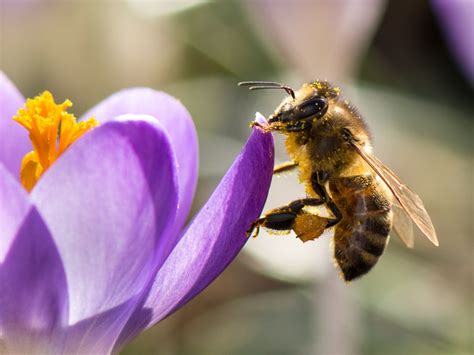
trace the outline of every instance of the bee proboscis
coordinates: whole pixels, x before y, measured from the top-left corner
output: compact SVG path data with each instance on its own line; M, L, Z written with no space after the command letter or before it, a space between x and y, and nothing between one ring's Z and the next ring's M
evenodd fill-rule
M274 174L298 168L300 181L306 186L307 197L293 201L287 205L271 210L252 224L247 233L257 235L261 226L271 231L294 231L299 239L304 241L318 239L325 230L332 228L334 232L334 256L345 280L350 281L367 273L377 262L387 244L389 233L393 230L409 248L414 246L413 222L432 243L438 246L438 241L434 227L420 197L401 182L398 176L373 155L367 126L358 112L350 103L340 97L340 89L325 81L315 81L305 84L297 91L281 83L262 81L249 81L238 84L250 86L250 90L263 89L283 89L288 95L268 119L268 125L252 124L267 132L278 132L286 135L286 149L292 160L275 168ZM312 206L325 206L332 216L324 217L308 210Z

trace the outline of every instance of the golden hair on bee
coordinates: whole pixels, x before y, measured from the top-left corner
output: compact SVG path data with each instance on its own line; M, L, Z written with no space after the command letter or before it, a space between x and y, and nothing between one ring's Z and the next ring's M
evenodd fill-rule
M345 280L349 281L364 275L375 265L385 248L392 227L408 247L413 247L410 221L414 222L427 238L437 246L438 242L434 228L420 198L399 180L397 176L373 155L368 127L357 110L348 101L341 98L341 90L326 81L315 81L303 84L301 88L295 91L289 86L274 82L251 81L238 84L248 86L250 90L265 89L283 89L288 95L268 118L268 124L259 128L266 132L276 132L286 135L286 149L292 160L275 168L275 174L295 168L299 169L299 180L305 185L307 196L270 211L253 223L248 230L248 235L257 235L261 226L273 232L294 231L299 239L305 242L319 238L326 228L334 231L334 256ZM308 211L309 206L325 206L330 213L331 217L323 217ZM406 217L402 219L396 218L397 214ZM397 220L405 221L398 225Z

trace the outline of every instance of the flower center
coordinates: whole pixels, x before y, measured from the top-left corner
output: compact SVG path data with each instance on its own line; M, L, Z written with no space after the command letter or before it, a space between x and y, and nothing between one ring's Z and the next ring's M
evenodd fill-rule
M31 190L41 176L67 148L85 133L98 125L98 122L93 118L78 123L74 115L67 112L67 109L73 105L68 99L61 104L55 104L53 96L50 92L46 91L40 95L32 99L28 99L24 107L19 110L13 119L27 129L29 133L29 137L32 143L33 150L25 155L22 161L20 172L20 179L23 186L29 191Z

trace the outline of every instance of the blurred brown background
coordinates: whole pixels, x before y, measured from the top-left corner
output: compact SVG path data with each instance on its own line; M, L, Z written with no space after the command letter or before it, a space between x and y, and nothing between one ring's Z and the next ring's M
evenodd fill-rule
M437 5L442 1L323 0L291 1L280 0L216 1L191 0L169 1L124 0L1 0L0 67L28 98L48 88L60 99L69 98L75 105L73 111L78 115L113 92L129 86L148 86L166 91L178 97L187 106L197 126L200 143L200 179L192 213L198 211L245 142L255 110L268 115L281 100L282 92L249 92L235 85L240 80L276 80L296 87L315 78L328 79L341 85L347 98L355 102L371 127L376 153L422 196L436 226L441 246L437 249L419 236L414 250L408 250L394 237L375 269L363 279L346 285L338 276L331 259L328 239L304 244L289 236L271 237L264 233L257 239L250 240L242 253L220 278L187 306L136 339L124 349L124 354L192 355L295 354L473 354L473 228L472 159L473 77L454 42L461 41L473 52L473 27L454 38L449 31L448 10ZM293 174L275 179L265 209L278 206L304 194ZM286 160L282 141L277 138L277 160ZM474 2L466 0L463 5L472 17Z

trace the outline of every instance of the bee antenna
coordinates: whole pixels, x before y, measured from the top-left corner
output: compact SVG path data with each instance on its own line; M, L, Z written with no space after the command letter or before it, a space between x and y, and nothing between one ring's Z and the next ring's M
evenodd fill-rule
M244 81L238 83L238 86L252 86L257 85L274 86L282 86L282 84L277 82L265 81Z
M295 94L294 90L290 87L282 84L281 83L265 81L243 81L245 82L240 82L239 81L238 86L250 86L248 90L272 89L283 89L289 95L294 99L295 99Z
M294 99L295 99L295 93L293 89L291 87L287 86L281 86L281 88L285 90L285 92L289 95Z

